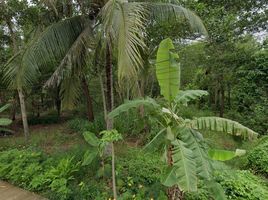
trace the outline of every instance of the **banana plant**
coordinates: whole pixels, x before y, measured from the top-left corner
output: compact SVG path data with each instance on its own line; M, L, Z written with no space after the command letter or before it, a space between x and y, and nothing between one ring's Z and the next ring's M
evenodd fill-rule
M93 133L89 132L85 132L83 135L87 143L91 146L91 150L87 151L84 156L84 160L82 164L84 166L91 164L94 159L99 156L99 157L103 158L104 150L110 146L111 146L112 164L112 173L113 191L114 195L116 198L114 199L117 199L116 185L115 165L115 161L114 142L121 140L122 140L122 136L117 130L113 129L111 130L105 130L101 132L100 131L101 138L95 137L97 136Z
M13 132L10 130L3 127L10 125L12 122L13 121L7 118L0 118L0 131L9 132ZM0 113L4 111L10 107L10 104L7 104L3 106L0 108Z
M147 112L152 114L162 127L158 134L143 148L146 150L158 149L163 149L163 158L166 163L166 169L162 175L162 182L166 187L172 188L168 192L169 199L183 199L183 192L195 192L198 188L198 181L201 180L205 181L207 187L214 199L219 200L226 199L222 188L213 180L214 160L221 161L225 161L244 154L245 152L241 150L237 150L237 152L232 152L220 150L209 149L200 131L205 130L209 130L240 136L246 139L252 140L258 136L256 132L232 120L216 117L204 117L193 119L185 119L178 115L178 109L182 106L186 106L189 101L197 99L208 94L205 90L188 90L184 91L180 90L180 66L178 62L179 56L174 51L174 46L171 39L167 38L160 43L157 54L156 65L156 75L161 89L161 93L166 101L161 105L153 99L149 97L126 102L115 109L108 116L114 118L127 111L132 108L136 108L143 105Z

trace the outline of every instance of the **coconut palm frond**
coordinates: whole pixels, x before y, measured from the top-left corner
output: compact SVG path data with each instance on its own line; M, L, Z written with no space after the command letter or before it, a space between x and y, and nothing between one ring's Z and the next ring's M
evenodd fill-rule
M25 87L27 87L29 84L38 79L39 71L37 70L30 70L26 72L28 73L23 74L22 70L23 68L22 62L21 62L23 55L23 51L20 51L12 57L9 60L6 64L3 69L4 74L3 76L3 80L7 86L11 89L17 89L18 86Z
M33 79L25 79L28 73L34 75L38 73L41 67L43 67L52 62L56 63L60 61L66 54L81 33L85 28L85 22L81 16L76 17L70 18L52 25L50 26L28 46L26 50L23 54L20 68L17 72L17 76L19 80L19 84L23 85L27 85L33 84Z
M141 49L145 49L145 44L143 40L143 35L145 31L145 27L146 17L148 13L147 8L144 3L129 3L117 0L110 0L103 9L101 13L102 18L105 32L107 35L107 40L111 42L118 50L118 76L120 81L124 78L129 79L133 77L137 77L138 71L142 66L142 62Z
M85 66L89 56L93 51L95 44L92 28L91 26L87 26L82 32L74 42L71 46L66 54L61 61L60 65L57 68L53 74L46 83L44 87L56 86L54 85L59 85L62 80L67 77L72 76L73 73L78 74L84 71L82 68Z
M152 19L157 20L164 21L177 20L186 19L189 23L192 29L197 32L207 36L207 31L202 21L194 12L179 5L171 3L147 3L148 7L150 8L151 14Z
M61 88L60 93L62 101L63 106L66 108L73 108L78 102L80 96L81 98L82 90L81 81L80 76L76 75L72 75L74 76L69 76L64 79L61 84Z
M145 44L143 40L143 35L142 35L145 31L145 26L144 22L146 21L145 16L146 18L146 12L144 5L136 3L129 4L121 4L121 18L119 30L118 35L118 70L119 80L126 76L128 80L132 77L136 77L139 70L143 64L143 60L141 54L141 48L145 49Z

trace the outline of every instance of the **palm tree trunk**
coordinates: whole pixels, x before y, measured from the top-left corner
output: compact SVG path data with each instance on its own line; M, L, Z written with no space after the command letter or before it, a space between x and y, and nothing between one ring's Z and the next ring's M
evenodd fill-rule
M89 89L87 81L85 77L83 75L82 81L82 85L84 92L85 98L86 96L87 112L87 117L90 122L94 121L94 114L93 109L92 98L91 98Z
M115 158L114 145L115 144L111 143L112 151L112 177L113 191L114 199L117 200L117 195L116 186L116 182L115 167Z
M101 89L103 104L104 118L106 121L107 117L107 112L106 99L105 94L104 85L102 77L101 73L99 76L99 78Z
M26 109L25 103L24 96L23 92L21 88L18 88L18 93L20 102L21 112L22 119L24 131L25 140L28 141L29 137L29 130L27 118Z
M18 92L14 91L13 98L13 100L11 112L11 117L12 121L15 121L16 119L16 111L17 97L17 93Z
M112 111L114 106L113 91L113 78L112 59L112 51L111 46L108 41L107 45L106 56L106 79L107 95L107 99L106 97L107 103L107 109L108 113ZM107 148L106 151L110 151L112 155L112 177L113 195L115 200L117 200L116 182L115 173L115 169L114 150L114 146L112 142ZM113 127L113 120L108 117L107 116L106 121L107 130L111 130Z
M111 47L109 43L107 43L106 61L106 84L107 92L106 96L107 106L107 111L108 113L112 111L114 106L113 93L113 76L112 59L112 52ZM113 120L108 118L106 120L107 129L109 130L113 128Z
M24 96L23 92L22 87L18 85L17 88L18 93L19 97L20 105L21 109L22 121L23 121L24 133L26 141L28 140L29 136L29 128L27 118L26 108ZM16 37L16 35L13 30L13 25L11 19L12 18L6 18L7 27L8 27L10 34L13 47L13 54L15 55L18 51L18 47Z

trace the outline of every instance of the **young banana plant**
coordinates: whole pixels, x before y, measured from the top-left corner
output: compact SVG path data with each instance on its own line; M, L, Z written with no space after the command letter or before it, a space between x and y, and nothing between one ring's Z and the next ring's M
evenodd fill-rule
M224 161L244 154L244 150L238 150L234 152L219 150L209 149L204 140L202 134L198 131L209 130L217 132L221 132L243 137L245 139L254 139L259 135L252 130L232 120L216 117L205 117L197 118L192 120L188 119L184 119L177 114L179 106L186 106L189 101L194 100L208 94L206 91L198 90L189 90L185 91L179 90L180 86L180 66L177 61L179 57L174 51L174 46L171 39L167 38L161 42L157 53L156 70L157 77L165 103L160 105L153 99L148 97L127 102L113 110L109 115L110 118L114 118L132 108L137 108L143 105L147 111L155 116L163 128L145 147L145 149L164 149L164 153L163 157L167 165L166 169L162 176L162 182L166 187L173 188L167 192L170 199L183 199L183 192L193 192L197 191L198 185L198 180L202 180L206 182L206 186L216 200L226 199L220 185L213 181L214 160Z

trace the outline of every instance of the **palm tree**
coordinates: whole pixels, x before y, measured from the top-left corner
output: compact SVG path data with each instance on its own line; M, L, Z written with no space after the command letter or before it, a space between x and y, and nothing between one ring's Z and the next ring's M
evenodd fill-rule
M195 30L206 34L206 31L200 19L192 12L178 5L169 3L171 1L161 1L165 3L134 1L110 0L108 1L91 1L90 5L95 12L89 18L86 13L63 20L48 27L30 46L22 55L22 65L20 78L24 84L28 83L32 84L34 79L40 68L50 60L60 60L60 64L46 85L58 84L62 82L62 93L66 94L66 101L70 103L80 95L79 90L81 89L77 81L84 77L86 73L82 70L89 62L92 57L92 50L96 50L96 48L103 48L106 52L106 67L107 109L109 113L113 107L112 87L113 89L112 76L112 62L113 56L117 55L118 77L120 86L125 80L129 81L136 82L138 73L144 63L141 54L146 49L144 41L144 36L149 21L168 20L172 18L179 20L183 18L187 19ZM78 3L84 9L79 0Z

